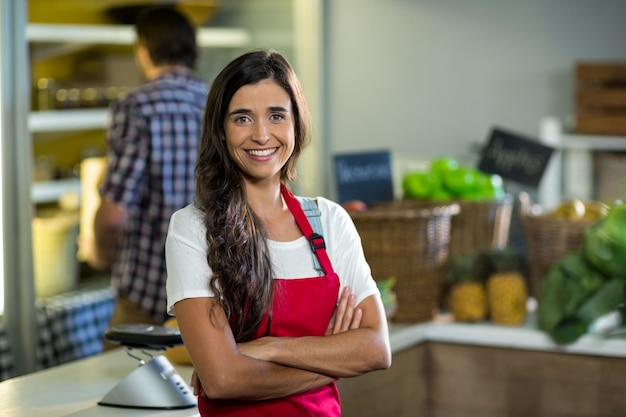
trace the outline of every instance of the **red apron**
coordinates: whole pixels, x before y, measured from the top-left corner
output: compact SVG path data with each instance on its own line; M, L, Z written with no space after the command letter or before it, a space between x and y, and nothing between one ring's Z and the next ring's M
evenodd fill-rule
M322 236L314 233L306 216L297 200L285 186L281 190L284 199L304 235L308 238L320 264L325 271L325 275L317 277L300 279L274 279L274 294L272 307L263 319L256 334L257 338L265 335L293 337L304 336L323 336L336 306L340 284L337 276L333 269L325 249ZM198 405L201 416L243 416L247 417L274 416L288 417L307 416L333 417L341 415L339 394L335 382L303 393L275 399L259 401L211 400L202 396L198 396Z

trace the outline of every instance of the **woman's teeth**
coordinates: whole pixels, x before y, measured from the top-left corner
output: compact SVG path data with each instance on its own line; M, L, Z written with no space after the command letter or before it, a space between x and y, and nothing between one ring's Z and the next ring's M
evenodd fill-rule
M248 153L253 156L267 156L275 152L276 150L276 148L271 148L273 149L255 150L249 150Z

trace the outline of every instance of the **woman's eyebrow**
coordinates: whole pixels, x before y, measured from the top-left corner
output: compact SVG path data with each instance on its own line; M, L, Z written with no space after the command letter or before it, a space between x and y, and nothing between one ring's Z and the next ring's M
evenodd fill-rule
M229 112L227 116L243 114L248 114L252 112L250 109L242 108L238 108L240 109L235 109ZM282 106L271 106L267 109L272 112L283 112L287 113L290 112L290 109Z
M291 111L287 108L280 106L271 106L270 105L269 110L274 111L283 112L287 112Z
M250 109L242 108L239 109L235 109L229 112L228 115L228 116L242 114L246 114L251 112L252 111Z

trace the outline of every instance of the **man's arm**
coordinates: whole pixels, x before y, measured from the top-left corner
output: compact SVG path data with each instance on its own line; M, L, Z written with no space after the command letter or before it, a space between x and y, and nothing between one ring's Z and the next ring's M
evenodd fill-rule
M114 261L118 245L125 230L128 219L128 213L123 207L103 197L94 218L94 248L87 253L86 260L90 266L100 270L108 269Z

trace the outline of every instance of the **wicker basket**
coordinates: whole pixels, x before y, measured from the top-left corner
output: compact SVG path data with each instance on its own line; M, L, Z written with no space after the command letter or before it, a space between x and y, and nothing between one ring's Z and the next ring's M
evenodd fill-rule
M513 199L511 195L507 195L503 200L478 201L458 201L460 208L460 213L452 219L451 247L450 251L452 255L466 255L478 249L487 248L501 248L507 246L509 237Z
M431 321L441 293L443 278L443 269L449 254L451 223L453 216L459 212L459 206L455 203L446 204L410 203L401 201L376 205L366 212L351 214L361 238L366 258L371 267L373 276L381 280L392 276L396 278L395 290L398 300L398 309L393 318L393 322L404 323Z
M533 214L521 210L520 217L527 249L530 273L529 280L529 294L537 299L539 295L540 281L554 263L569 253L582 249L585 230L594 223L590 221L574 221L562 218L556 218L548 214Z

